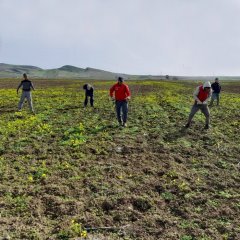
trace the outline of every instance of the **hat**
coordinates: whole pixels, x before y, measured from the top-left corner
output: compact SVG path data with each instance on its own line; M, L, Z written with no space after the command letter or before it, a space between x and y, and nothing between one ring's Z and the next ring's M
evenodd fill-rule
M211 84L208 80L208 82L206 82L203 84L203 88L211 88Z
M121 82L125 81L124 80L122 77L118 77L118 81Z

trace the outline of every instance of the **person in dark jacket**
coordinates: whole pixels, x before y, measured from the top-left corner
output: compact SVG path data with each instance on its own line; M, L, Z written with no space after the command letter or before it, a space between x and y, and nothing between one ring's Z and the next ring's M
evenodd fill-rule
M84 91L85 89L85 94L84 107L86 107L88 103L88 98L90 98L90 104L92 108L93 106L94 100L93 96L94 94L94 90L93 86L92 86L89 84L85 84L83 87Z
M117 118L120 126L126 127L127 126L126 121L127 123L128 111L128 101L130 100L131 94L128 85L127 86L124 82L123 84L124 80L122 77L118 77L118 82L111 87L110 90L110 96L115 103L116 107Z
M25 98L27 99L29 106L32 112L34 113L34 111L33 107L32 100L31 90L35 90L33 85L31 81L28 78L26 73L24 73L23 76L24 80L22 80L17 89L17 95L19 90L22 86L22 93L18 106L18 110L21 111Z
M213 103L216 98L217 101L217 107L219 104L220 95L221 89L221 85L219 83L219 79L217 78L215 78L215 82L211 84L211 87L213 91L210 104L209 106L213 106Z

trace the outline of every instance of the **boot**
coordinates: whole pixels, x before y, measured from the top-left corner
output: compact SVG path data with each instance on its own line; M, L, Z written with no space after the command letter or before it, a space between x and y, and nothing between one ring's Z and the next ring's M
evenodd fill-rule
M204 128L205 129L209 129L209 124L206 124Z

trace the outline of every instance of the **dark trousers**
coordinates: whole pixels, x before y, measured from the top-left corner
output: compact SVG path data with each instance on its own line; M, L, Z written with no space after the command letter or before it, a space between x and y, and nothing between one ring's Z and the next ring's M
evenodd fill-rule
M117 101L116 99L116 108L117 118L119 123L123 123L121 122L125 123L127 122L128 110L128 102L125 100L121 101Z
M192 107L189 117L188 122L190 124L195 114L200 110L201 110L201 112L205 115L206 121L205 120L206 125L209 125L210 121L210 112L208 107L207 104L197 104L195 103Z
M88 103L88 96L90 99L90 105L93 107L94 100L92 95L86 95L85 97L84 106L86 107Z

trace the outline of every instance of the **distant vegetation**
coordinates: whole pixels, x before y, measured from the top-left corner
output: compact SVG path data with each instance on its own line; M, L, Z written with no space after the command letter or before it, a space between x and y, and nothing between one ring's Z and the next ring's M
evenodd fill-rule
M0 63L0 78L21 78L23 73L28 73L30 78L49 79L90 79L107 80L111 80L116 79L117 76L122 76L130 80L171 80L175 81L182 80L199 80L203 81L210 80L214 80L215 76L197 76L193 77L189 76L182 76L160 75L133 75L121 73L115 73L98 69L90 68L79 68L74 66L68 65L63 66L59 68L53 69L42 69L38 67L32 66L19 65L15 65ZM224 76L217 76L222 80L240 80L240 77L236 76L232 77Z

